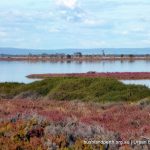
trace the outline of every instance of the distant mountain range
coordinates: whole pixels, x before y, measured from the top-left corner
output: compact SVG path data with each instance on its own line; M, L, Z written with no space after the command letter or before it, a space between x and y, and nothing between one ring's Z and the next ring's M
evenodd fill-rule
M68 54L72 54L76 52L80 52L84 54L103 54L101 53L105 52L105 54L150 54L150 48L102 48L86 49L58 49L48 50L32 49L16 48L0 48L0 54L16 55L20 55L37 54L44 54L42 53L51 54L61 53Z

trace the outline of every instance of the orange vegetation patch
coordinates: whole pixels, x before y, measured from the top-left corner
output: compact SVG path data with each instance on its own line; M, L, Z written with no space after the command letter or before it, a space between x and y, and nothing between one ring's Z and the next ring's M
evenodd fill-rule
M48 101L40 100L42 101L21 100L1 100L0 103L0 115L1 121L4 120L15 118L16 119L23 115L30 115L35 114L40 116L44 118L49 121L56 122L62 122L67 120L70 118L74 119L80 122L87 124L96 124L103 127L108 130L111 131L116 132L120 134L122 139L130 139L131 137L136 138L134 137L139 138L143 136L150 136L150 105L145 106L133 104L110 104L105 105L94 103L73 102L63 101Z

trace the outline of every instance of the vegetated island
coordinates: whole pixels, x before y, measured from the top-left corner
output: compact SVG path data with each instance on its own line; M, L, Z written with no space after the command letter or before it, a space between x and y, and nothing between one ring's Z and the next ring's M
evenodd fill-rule
M83 54L80 52L76 52L78 53L70 54L49 54L43 53L45 54L41 54L33 55L35 54L23 55L15 55L1 54L0 57L0 61L94 61L111 60L111 61L118 60L123 60L121 61L130 60L150 60L150 54L139 55L133 54L119 54L121 55L113 54L105 54L103 51L103 54L99 54L95 55L94 54L88 55Z
M34 98L32 99L41 98L45 98L57 100L80 100L89 101L87 100L94 101L100 101L98 102L105 101L129 101L129 100L133 101L138 100L147 96L150 96L150 89L145 86L139 85L126 85L119 81L115 79L111 78L101 78L69 77L52 77L47 79L39 81L34 82L29 84L17 83L0 83L0 98L8 99L11 98Z
M92 71L90 71L86 73L74 73L58 74L33 74L26 76L29 78L35 78L40 79L52 77L90 77L94 78L101 77L114 78L120 80L135 80L146 79L150 79L150 72L114 72L100 73Z
M95 78L73 77L55 77L47 79L41 81L37 81L29 84L17 83L0 83L0 145L1 149L9 149L14 150L18 149L25 150L31 150L64 149L68 150L72 149L94 150L101 149L110 150L131 149L140 150L144 148L149 149L148 141L150 136L150 128L149 124L150 118L150 89L145 86L139 85L126 85L115 79L109 78ZM92 140L99 141L99 144L85 143ZM143 141L143 144L132 144L136 141ZM114 142L120 141L120 143L112 143ZM128 144L124 143L125 141L129 142ZM106 141L113 141L109 143Z

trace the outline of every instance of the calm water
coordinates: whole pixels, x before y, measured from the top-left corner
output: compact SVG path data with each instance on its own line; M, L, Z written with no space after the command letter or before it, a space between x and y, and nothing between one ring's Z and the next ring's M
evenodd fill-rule
M128 84L142 85L144 85L150 88L150 80L122 80L123 83Z
M28 83L34 81L25 77L30 74L53 73L85 73L89 71L104 72L150 72L150 61L136 61L132 62L128 61L110 61L90 62L40 62L14 61L0 61L0 82L21 82ZM150 80L146 81L145 82L146 84L148 81L150 86ZM145 81L142 81L142 85L143 83Z

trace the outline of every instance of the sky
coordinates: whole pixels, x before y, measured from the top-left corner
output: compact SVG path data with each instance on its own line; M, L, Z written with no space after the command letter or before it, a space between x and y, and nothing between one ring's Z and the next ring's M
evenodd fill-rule
M76 48L141 48L150 47L150 0L3 0L5 1L0 0L0 47L30 48L35 49L53 49Z

